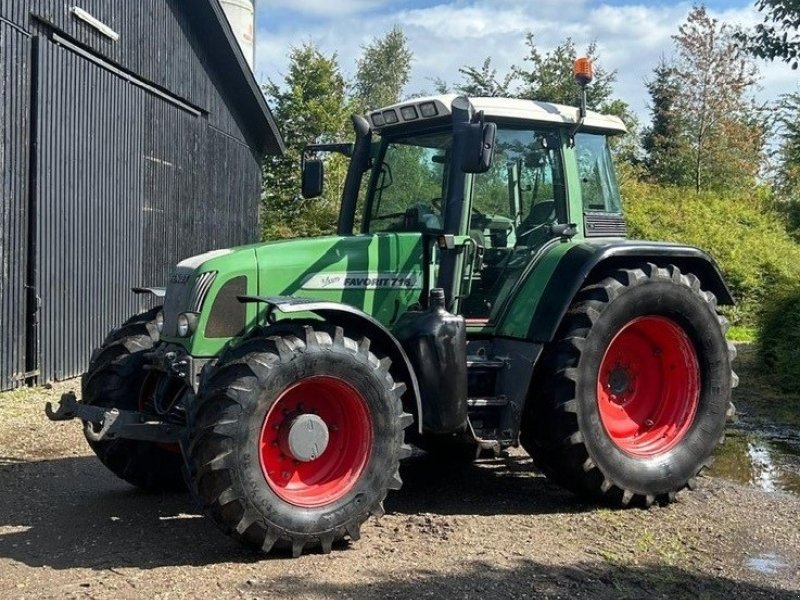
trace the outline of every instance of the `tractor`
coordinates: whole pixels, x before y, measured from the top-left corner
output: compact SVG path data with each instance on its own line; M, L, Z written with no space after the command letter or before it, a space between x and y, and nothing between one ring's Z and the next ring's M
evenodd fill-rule
M359 539L361 526L371 516L382 516L387 492L401 488L400 464L417 446L443 465L521 446L547 478L585 499L621 507L670 503L683 488L693 488L723 437L736 375L730 370L735 351L726 338L727 322L718 309L734 301L713 259L696 247L628 239L611 149L615 137L627 132L622 120L586 109L586 87L591 80L591 64L582 59L575 66L582 97L577 108L527 100L446 95L415 99L353 117L354 143L309 145L302 158L302 194L311 199L323 193L325 151L349 157L336 236L278 241L208 252L179 262L165 287L136 288L158 306L119 325L92 354L82 381L82 399L66 393L57 408L45 408L51 420L81 419L88 443L106 468L129 483L148 490L190 490L210 518L226 533L263 554L282 547L296 556L313 549L327 553L338 540Z

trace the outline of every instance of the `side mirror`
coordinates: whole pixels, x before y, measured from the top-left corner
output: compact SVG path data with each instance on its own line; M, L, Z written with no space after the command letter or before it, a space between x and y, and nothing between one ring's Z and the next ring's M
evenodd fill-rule
M488 123L478 122L469 124L466 129L465 152L462 162L462 170L466 173L480 174L486 172L491 168L494 158L497 127L496 123Z
M324 178L324 164L322 160L316 159L304 160L302 175L302 196L306 199L310 199L319 197L323 194Z

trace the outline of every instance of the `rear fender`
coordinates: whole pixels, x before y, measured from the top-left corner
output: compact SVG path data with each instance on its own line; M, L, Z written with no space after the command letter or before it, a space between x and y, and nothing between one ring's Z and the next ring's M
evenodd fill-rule
M640 241L616 240L608 241L585 242L576 244L563 254L544 288L540 290L531 290L530 286L522 285L510 304L521 302L536 307L530 312L531 318L526 324L516 321L513 325L499 320L497 328L498 335L522 338L539 343L550 342L555 338L558 328L577 293L584 285L598 279L611 270L639 265L650 262L659 265L674 264L684 272L693 272L701 281L704 289L713 292L720 305L733 305L734 300L717 265L709 255L695 247L663 243ZM535 267L528 273L528 280L534 275ZM526 298L534 292L539 298Z
M403 397L404 410L414 415L419 434L422 434L422 407L418 379L407 355L399 342L385 326L371 316L349 305L312 299L292 297L274 297L240 296L239 301L249 303L261 303L269 305L269 315L276 310L285 314L311 313L321 318L326 322L341 327L347 331L357 331L369 337L375 348L380 348L392 362L390 370L394 378L406 383L408 389Z

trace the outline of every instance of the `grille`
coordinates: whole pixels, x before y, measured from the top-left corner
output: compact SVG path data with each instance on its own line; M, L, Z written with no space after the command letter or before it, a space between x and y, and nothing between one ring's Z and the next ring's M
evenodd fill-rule
M177 335L177 317L182 312L200 312L209 291L217 276L217 271L204 273L197 277L192 285L189 284L193 270L179 267L168 284L164 307L164 335L173 337Z

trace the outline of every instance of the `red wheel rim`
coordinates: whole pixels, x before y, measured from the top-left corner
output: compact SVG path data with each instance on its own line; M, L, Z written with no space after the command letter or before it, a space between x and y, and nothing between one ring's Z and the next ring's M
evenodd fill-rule
M607 349L598 374L597 395L600 417L606 432L617 447L630 455L649 458L666 453L682 440L690 428L699 405L700 387L699 365L694 345L680 326L668 318L657 316L645 316L633 320L619 331Z
M343 380L329 376L319 376L302 380L283 391L266 415L259 442L262 471L269 486L284 501L297 506L309 508L322 506L339 500L350 492L363 472L370 457L373 437L371 419L366 401L359 392ZM317 458L304 462L293 457L286 447L286 437L296 419L302 415L317 415L326 426L329 438L327 445Z

